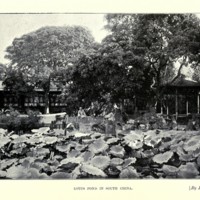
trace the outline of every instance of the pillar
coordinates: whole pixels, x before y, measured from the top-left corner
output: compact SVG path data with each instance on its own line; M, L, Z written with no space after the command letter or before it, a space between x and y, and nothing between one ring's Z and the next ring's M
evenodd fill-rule
M176 88L176 98L175 107L175 111L176 113L175 112L176 116L176 121L178 117L178 90Z
M197 98L197 112L199 115L199 111L200 103L199 92L198 91Z
M160 103L161 105L161 114L163 114L163 108L162 99Z
M188 100L188 99L186 99L186 112L187 116L189 112L189 108L188 105L189 107Z

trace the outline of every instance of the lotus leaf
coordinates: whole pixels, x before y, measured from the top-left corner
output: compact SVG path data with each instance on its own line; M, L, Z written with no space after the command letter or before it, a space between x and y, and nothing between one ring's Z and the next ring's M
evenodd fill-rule
M179 142L184 141L186 140L186 136L185 132L178 132L174 137L171 142L172 142L172 146L174 144L178 144Z
M11 155L21 155L23 151L23 148L19 148L15 149L11 151L10 152Z
M103 135L100 133L96 132L92 134L91 137L93 139L101 138Z
M53 179L68 179L72 178L72 175L70 173L60 172L55 172L57 173L53 173L50 177Z
M90 137L91 134L89 133L73 132L72 135L76 138L86 138Z
M59 167L57 168L62 169L62 171L69 173L70 173L80 164L76 163L69 162L66 164L59 165Z
M38 134L42 134L40 135L44 134L48 134L50 130L50 128L48 127L41 127L41 129L40 127L36 133Z
M117 169L121 166L116 166L112 165L114 166L110 166L106 169L106 173L109 177L114 178L118 178L121 171L121 169Z
M197 159L197 164L199 168L200 166L200 155Z
M26 168L22 166L13 166L6 170L7 172L7 176L8 178L17 179L25 179L29 178L30 174L28 174L28 172L27 168Z
M132 164L133 164L138 160L135 158L128 158L124 160L123 168L126 168Z
M3 147L11 141L9 137L3 137L1 138L0 139L0 148L2 148Z
M185 142L181 141L175 144L171 144L170 149L172 150L170 151L177 152L177 150L179 147L183 147L184 143Z
M199 157L200 155L200 148L197 148L196 150L192 152L192 156L195 158Z
M13 149L24 148L28 146L24 143L17 143L13 145L12 147Z
M80 156L80 151L79 151L75 149L76 150L71 150L67 155L68 158L73 158L78 156L79 154Z
M108 149L108 145L107 144L104 140L100 139L95 140L92 144L89 145L89 150L94 153L96 154L104 151Z
M55 159L59 161L59 160L63 160L63 156L59 155L55 155L54 158Z
M91 139L83 139L82 142L84 145L89 145L90 144L95 140Z
M46 148L36 148L36 150L35 150L38 157L41 156L45 156L49 154L50 154L50 150Z
M21 163L21 167L22 166L25 168L29 168L32 162L33 164L35 162L35 158L31 157L27 157L23 159L22 158L19 162Z
M110 145L111 144L113 144L119 142L119 138L111 138L107 140L106 143Z
M80 176L81 175L81 171L80 170L81 166L80 165L76 167L71 173L71 175L73 179L77 179L79 175Z
M75 148L76 150L81 151L85 150L87 146L85 145L77 144Z
M7 132L7 130L5 129L0 128L0 136L3 135L5 135Z
M52 144L56 143L58 139L56 138L58 137L54 137L48 136L49 137L45 137L43 138L44 142L44 143L48 144Z
M119 177L123 179L126 178L124 179L131 178L139 178L139 176L137 172L134 167L130 166L122 170L119 176Z
M89 161L90 160L94 157L95 154L93 152L89 151L85 151L81 156L85 162Z
M14 139L13 140L19 137L19 135L15 134L14 134L10 136L10 139Z
M14 144L18 144L26 142L28 139L26 136L22 135L23 136L20 136L16 138L11 142Z
M110 150L110 154L117 157L122 158L124 157L125 153L125 151L123 147L119 145L115 145L117 146L112 146Z
M52 160L48 159L47 163L52 167L55 169L59 166L60 162L58 162L58 161L54 156L54 159Z
M163 140L159 137L154 136L156 137L151 137L145 138L144 142L145 144L146 145L150 147L154 147L153 148L161 142Z
M143 147L143 142L141 141L136 141L138 140L127 143L128 146L134 150L135 150L139 149Z
M0 178L6 178L7 176L7 172L0 170Z
M173 154L173 152L169 151L166 152L162 154L158 154L153 157L153 161L156 163L161 164L166 163L172 158Z
M95 156L90 162L93 166L98 167L98 168L103 170L108 167L110 162L110 158L107 156Z
M101 177L107 177L107 176L102 170L98 168L87 164L83 164L81 167L81 171L85 172L94 176Z
M192 162L190 163L188 163L190 162L186 163L186 165L182 165L179 167L178 176L180 178L194 178L199 175L199 170L198 172L196 164Z
M68 153L70 151L71 145L70 144L68 145L64 144L62 145L56 145L56 148L58 151Z
M83 158L81 157L77 157L73 158L67 158L62 160L60 164L61 165L69 163L74 163L81 164L79 163L83 162Z
M195 159L192 155L185 152L182 147L178 147L177 150L177 152L176 152L179 156L179 160L184 161L191 161Z
M34 168L40 171L42 169L50 168L49 167L49 165L47 163L43 162L34 162L30 164L30 168Z
M163 165L162 169L165 174L169 176L176 176L178 171L179 171L179 169L173 166L169 165Z
M36 136L35 135L33 136L26 141L26 143L33 145L39 144L39 143L43 142L43 141L42 137Z
M147 150L142 152L141 153L143 158L150 158L154 156L154 154L152 150Z
M185 151L189 152L192 151L192 152L198 149L199 147L200 149L200 135L196 135L198 136L194 136L191 138L186 142L185 143L184 147L183 147Z
M115 166L122 165L122 163L125 161L123 159L117 158L112 158L110 164L111 166Z
M127 143L131 142L136 140L143 141L144 137L145 136L141 133L143 132L138 132L138 133L134 131L131 131L131 133L125 136L124 139Z
M167 142L163 142L162 145L159 146L159 150L162 152L170 149L171 143L171 141Z
M8 160L4 160L0 162L0 169L3 170L7 168L8 167L9 167L14 164L17 164L18 159L10 159Z
M44 173L40 173L38 169L34 168L30 168L29 170L28 168L28 176L29 174L28 179L49 179L49 176L48 175Z

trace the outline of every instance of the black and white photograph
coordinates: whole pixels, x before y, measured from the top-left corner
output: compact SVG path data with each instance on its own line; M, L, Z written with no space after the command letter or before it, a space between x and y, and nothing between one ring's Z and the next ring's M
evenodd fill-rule
M0 178L15 180L56 180L61 179L68 180L83 179L125 180L145 179L200 179L200 14L196 13L119 13L0 13L0 160Z

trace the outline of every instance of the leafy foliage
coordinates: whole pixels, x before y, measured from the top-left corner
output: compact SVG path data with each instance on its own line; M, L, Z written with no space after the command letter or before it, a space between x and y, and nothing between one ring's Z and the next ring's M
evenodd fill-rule
M183 178L192 178L196 177L199 173L199 171L198 171L195 163L188 163L185 165L181 165L179 168L178 177Z
M107 156L96 156L90 161L92 165L99 168L103 170L108 167L110 162L110 158Z
M5 133L7 136L1 136L0 144L0 178L9 179L70 179L93 178L129 178L133 179L138 178L199 178L199 153L198 148L191 148L191 141L198 137L199 131L189 131L186 133L182 131L161 131L158 135L155 130L142 132L143 131L130 131L119 138L113 138L107 137L103 134L95 133L86 134L82 133L77 137L73 137L73 131L68 135L60 135L55 138L53 131L51 136L48 134L42 134L40 129L33 134L25 134L20 136L12 133ZM140 149L132 149L127 143L139 140L144 144ZM153 140L156 138L161 140L159 146L151 146L145 145L146 141L150 142L149 137ZM90 143L83 143L84 140L90 140ZM159 148L163 145L168 148ZM185 147L189 151L184 150Z
M86 54L91 50L92 52L92 47L94 40L88 29L78 26L54 27L49 26L41 28L33 32L26 34L19 38L15 38L11 46L6 49L6 56L11 62L10 67L7 73L4 83L9 90L17 91L20 96L24 92L33 92L33 89L40 88L44 90L45 94L45 98L46 110L49 104L48 97L50 89L50 83L61 75L67 73L69 67L78 60L79 57ZM61 86L63 82L61 82Z
M162 154L158 154L153 157L153 161L159 164L167 163L171 158L173 156L173 152L169 151L166 152Z
M40 122L40 118L37 114L37 112L30 111L28 114L28 117L20 117L20 113L19 112L15 110L11 110L9 114L10 115L2 114L0 116L0 123L3 123L8 130L9 131L14 131L16 132L21 131L26 132L24 131L30 132L32 129L41 127L42 125Z
M111 48L113 52L120 52L116 62L121 63L122 67L132 66L132 70L138 67L137 63L142 63L143 75L146 79L142 84L142 96L151 97L155 95L157 100L161 98L163 91L163 84L173 83L180 75L182 68L190 63L195 67L199 61L199 47L200 43L199 36L199 27L200 25L199 20L195 15L189 14L112 14L108 14L106 17L107 23L106 28L110 31L110 35L105 38L103 42L107 44L107 49ZM179 67L176 73L175 64ZM138 79L140 75L140 71L138 71ZM138 90L138 95L141 94ZM123 58L124 54L126 59ZM135 72L131 72L132 75Z

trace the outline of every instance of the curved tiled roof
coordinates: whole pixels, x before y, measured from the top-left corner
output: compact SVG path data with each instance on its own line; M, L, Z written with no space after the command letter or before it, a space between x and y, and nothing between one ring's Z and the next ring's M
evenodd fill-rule
M165 86L172 87L200 87L200 83L198 82L185 77L186 76L180 76L180 77L176 79L173 83L169 84L164 84Z

